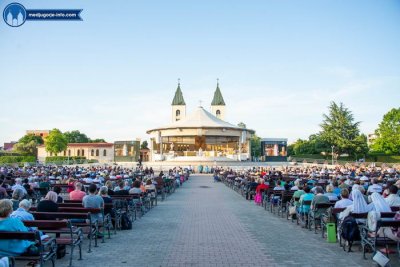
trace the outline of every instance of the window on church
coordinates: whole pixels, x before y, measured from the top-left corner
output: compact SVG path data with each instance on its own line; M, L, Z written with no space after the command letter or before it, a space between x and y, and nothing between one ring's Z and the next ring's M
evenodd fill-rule
M83 157L85 154L83 148L82 151L81 155L82 154Z
M78 158L80 155L80 150L78 148L77 153Z
M180 120L180 110L176 110L176 121Z
M103 152L103 156L106 156L107 154L106 149L104 149Z
M91 152L91 156L94 156L94 149L92 149Z
M71 150L68 150L68 156L71 156Z
M221 115L221 112L222 111L218 110L216 112L216 116L218 119Z
M96 155L98 158L99 154L99 149L96 149Z

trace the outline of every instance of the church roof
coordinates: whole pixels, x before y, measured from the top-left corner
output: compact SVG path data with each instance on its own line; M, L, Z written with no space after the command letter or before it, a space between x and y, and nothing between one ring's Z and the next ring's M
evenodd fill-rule
M242 128L222 120L218 118L200 106L194 112L190 114L185 118L181 120L175 122L167 126L154 129L147 131L147 133L157 130L173 129L180 128L223 128L230 129L247 130ZM253 132L253 130L246 129L249 131Z
M225 103L221 92L219 86L218 82L217 85L217 87L215 91L213 100L212 101L211 105L225 105Z
M180 87L180 83L178 83L178 86L176 91L175 94L173 101L172 100L172 105L186 105L184 100L182 92Z

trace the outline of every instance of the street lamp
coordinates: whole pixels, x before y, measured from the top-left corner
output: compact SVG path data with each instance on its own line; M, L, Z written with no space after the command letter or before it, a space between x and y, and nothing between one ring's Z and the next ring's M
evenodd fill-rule
M332 147L332 165L334 165L334 146L332 145L331 149Z

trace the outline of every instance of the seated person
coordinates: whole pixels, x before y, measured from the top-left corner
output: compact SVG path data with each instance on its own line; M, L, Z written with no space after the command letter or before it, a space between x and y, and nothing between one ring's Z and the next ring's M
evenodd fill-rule
M57 203L63 203L64 200L63 199L60 195L61 191L61 187L57 186L55 186L53 190L57 195Z
M353 201L349 199L349 192L347 188L343 188L342 190L341 188L341 200L337 201L335 204L334 208L345 208L353 204Z
M129 191L124 189L124 183L121 179L121 181L119 181L119 186L114 189L114 195L118 196L119 195L128 195L129 193Z
M55 192L51 191L49 191L46 196L45 199L40 201L37 206L37 212L58 212L57 195Z
M78 182L76 182L75 185L75 190L71 192L70 191L69 197L70 195L70 200L82 200L86 194L83 190L82 192L82 183Z
M82 201L83 207L88 208L96 208L103 209L104 207L104 201L102 197L98 195L96 195L97 190L97 186L94 184L90 184L88 190L89 194L84 197ZM102 214L101 212L96 214L91 214L92 223L93 222L97 221L101 222L102 220Z
M24 226L20 219L13 217L9 217L13 211L13 204L11 200L7 199L2 199L4 200L0 200L0 231L14 231L27 232L30 230ZM0 240L0 254L3 256L18 256L22 254L27 253L31 254L31 247L35 247L34 242L23 240Z
M19 202L23 199L25 195L22 189L18 188L15 188L13 192L11 202L12 200L13 206L13 210L17 210L19 206Z
M389 194L385 199L389 206L393 207L393 206L397 207L400 206L400 198L398 194L398 190L397 186L393 185L392 184L389 188Z
M31 207L31 202L25 199L19 203L19 207L17 210L13 211L10 217L20 219L21 221L25 220L29 221L30 220L34 220L34 218L32 214L28 212Z
M140 189L141 184L140 182L136 180L135 182L134 180L133 186L134 187L129 190L129 194L141 194L142 192L141 187Z
M327 185L326 188L326 193L324 194L327 198L328 196L329 201L337 201L338 199L337 195L333 192L334 189L332 185Z
M302 195L301 196L299 201L300 205L299 212L302 213L308 213L310 209L310 205L303 205L304 201L312 201L314 198L314 194L310 192L312 191L311 190L309 186L305 185L304 190L305 193Z
M315 218L319 218L326 209L320 209L316 210L315 208L316 204L323 203L330 203L330 201L328 197L323 194L324 193L322 188L321 186L317 186L315 189L316 194L312 200L311 207L313 215Z

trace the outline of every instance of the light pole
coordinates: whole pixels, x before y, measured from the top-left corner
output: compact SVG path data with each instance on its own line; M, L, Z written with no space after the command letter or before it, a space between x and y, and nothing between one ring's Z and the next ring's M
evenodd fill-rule
M332 145L331 149L332 147L332 165L334 165L334 146Z

